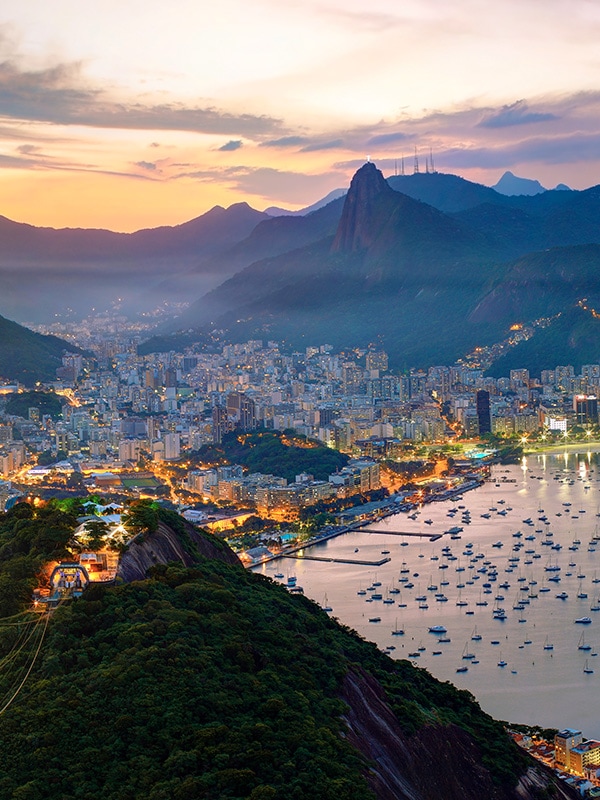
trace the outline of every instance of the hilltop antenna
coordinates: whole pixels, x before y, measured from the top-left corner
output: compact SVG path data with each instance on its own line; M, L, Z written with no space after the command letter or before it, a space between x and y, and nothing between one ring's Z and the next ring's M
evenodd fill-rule
M430 146L430 160L431 172L434 173L435 173L434 161L433 158L432 149Z
M418 174L419 172L419 165L417 151L416 147L415 146L414 157L414 174Z
M404 176L405 174L405 166L404 155L402 155L401 160L401 175Z
M398 163L397 159L395 159L394 174L397 178L398 174Z

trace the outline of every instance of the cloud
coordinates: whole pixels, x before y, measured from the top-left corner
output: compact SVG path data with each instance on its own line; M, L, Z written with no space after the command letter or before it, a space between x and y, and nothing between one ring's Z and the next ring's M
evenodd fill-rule
M411 138L408 134L401 132L389 132L391 133L380 134L373 136L367 141L367 145L375 146L391 144L404 141Z
M142 161L135 162L135 166L137 166L144 170L151 171L156 171L158 168L156 163L142 160Z
M240 149L243 145L242 140L230 140L225 144L218 148L219 151L224 152L234 151Z
M263 141L260 145L262 147L285 148L299 146L304 144L309 141L306 137L291 135L272 140Z
M600 160L600 133L578 133L552 137L534 137L514 143L492 147L454 148L441 152L439 160L443 160L444 165L461 168L509 168L516 164L528 163L565 164Z
M177 177L194 179L204 182L231 184L238 190L250 195L257 195L271 201L279 201L284 200L291 203L304 203L311 202L347 181L345 174L335 171L316 174L308 174L265 167L254 168L240 165L220 169L218 168L181 173Z
M527 103L523 100L519 100L512 104L503 106L500 110L495 112L488 116L478 123L478 127L493 128L499 128L551 121L558 119L555 114L530 111Z
M30 155L39 152L40 148L34 145L30 144L23 144L16 148L18 153L25 155Z
M81 63L59 64L45 70L27 71L20 69L14 61L6 60L0 63L0 113L1 117L66 125L78 125L109 128L186 131L211 134L242 134L249 137L263 136L283 131L282 121L266 115L244 114L232 114L213 107L188 107L180 103L145 105L141 103L121 103L113 101L100 89L87 86L81 76Z
M302 148L300 152L315 152L324 150L335 149L339 148L343 146L343 139L336 139L331 141L321 142L316 142L308 145Z

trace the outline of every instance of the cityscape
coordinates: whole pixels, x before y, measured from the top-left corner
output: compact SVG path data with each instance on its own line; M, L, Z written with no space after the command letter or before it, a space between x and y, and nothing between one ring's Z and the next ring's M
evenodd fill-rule
M0 800L567 800L600 797L600 95L600 5L589 0L505 0L499 3L372 0L135 3L5 2L0 41Z

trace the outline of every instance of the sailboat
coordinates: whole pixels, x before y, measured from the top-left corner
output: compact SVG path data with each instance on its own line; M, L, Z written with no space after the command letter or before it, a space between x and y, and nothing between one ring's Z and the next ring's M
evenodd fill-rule
M482 639L482 635L477 633L477 627L475 627L471 636L471 640L474 641L481 641Z
M405 634L404 629L400 628L398 628L398 623L397 618L396 618L394 631L393 629L391 633L394 636L400 636Z
M471 660L475 658L475 654L469 651L468 646L468 642L467 640L463 649L462 656L461 656L463 660Z
M593 674L594 672L594 670L589 667L588 664L588 659L586 659L584 668L583 669L583 673L586 674Z
M585 651L589 651L593 648L590 644L585 642L585 631L582 633L578 643L578 650Z
M552 650L554 649L554 645L548 641L548 636L546 636L545 641L543 647L544 650Z
M325 594L322 608L325 612L330 613L333 611L333 608L329 605L328 601L327 594Z

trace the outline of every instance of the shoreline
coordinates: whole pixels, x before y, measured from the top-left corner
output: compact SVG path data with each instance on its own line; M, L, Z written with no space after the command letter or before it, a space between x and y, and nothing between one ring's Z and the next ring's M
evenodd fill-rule
M576 452L580 451L585 452L596 453L600 452L600 441L592 441L588 442L580 442L560 444L540 445L523 449L523 456L537 454L559 454Z

